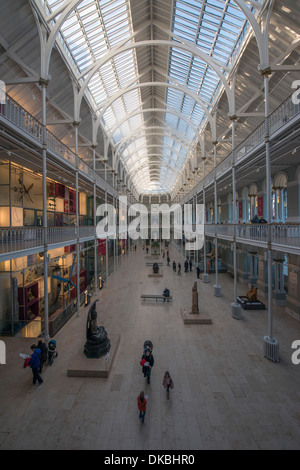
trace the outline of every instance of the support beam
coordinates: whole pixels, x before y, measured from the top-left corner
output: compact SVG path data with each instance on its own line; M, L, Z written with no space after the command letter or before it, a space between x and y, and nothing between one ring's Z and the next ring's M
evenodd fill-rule
M237 255L236 232L236 228L238 220L237 215L236 189L236 184L235 161L235 132L236 116L233 116L231 120L232 122L232 179L233 201L233 222L234 226L233 247L233 260L234 282L234 300L231 305L232 311L232 317L238 320L242 319L241 309L241 305L237 301Z
M217 216L217 212L218 208L217 203L217 188L216 169L217 163L216 165L217 157L217 142L215 142L217 141L213 142L214 148L214 172L215 170L214 177L214 212L215 234L215 276L214 295L218 297L222 297L222 290L220 284L219 286L218 265L218 247L217 226L218 221Z
M44 337L46 346L48 346L49 338L49 320L48 297L48 251L47 228L47 161L47 140L46 117L46 108L47 104L46 100L47 82L41 79L42 93L42 121L43 137L42 160L42 164L43 170L42 174L43 212L44 243Z
M272 296L272 258L271 235L271 224L270 226L272 212L272 208L271 206L272 202L271 191L272 191L271 180L270 145L269 137L270 135L269 108L269 76L272 72L268 69L262 72L264 81L265 101L265 132L266 168L267 209L268 235L267 245L268 244L267 256L268 264L268 336L264 336L264 356L268 359L274 362L279 362L279 342L273 336L273 319Z
M59 120L47 122L47 125L54 125L69 124L73 124L74 120L72 119L68 119L70 120Z
M299 71L300 69L300 65L273 65L272 64L271 69L272 72L277 71L286 71L290 72Z
M11 79L6 80L5 83L7 86L10 85L15 85L33 83L38 83L40 82L40 78L35 76L33 77L22 77Z

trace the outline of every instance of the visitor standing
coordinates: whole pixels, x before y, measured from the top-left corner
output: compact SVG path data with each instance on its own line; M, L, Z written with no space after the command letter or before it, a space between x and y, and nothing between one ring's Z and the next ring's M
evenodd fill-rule
M139 414L139 419L141 419L141 422L144 423L145 415L146 413L147 401L144 395L144 393L142 390L137 398L137 399Z
M188 272L188 260L186 259L184 264L185 270L185 272Z
M173 261L173 271L176 272L176 267L177 269L176 263L177 262Z
M181 275L181 263L178 263L178 269L177 274L178 276Z

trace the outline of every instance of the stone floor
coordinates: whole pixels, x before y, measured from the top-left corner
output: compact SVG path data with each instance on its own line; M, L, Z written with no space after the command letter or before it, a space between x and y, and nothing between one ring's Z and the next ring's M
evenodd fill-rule
M192 287L197 275L194 271L177 276L164 260L163 278L150 278L151 267L146 267L145 253L139 244L137 251L124 257L98 297L98 325L104 325L109 335L121 334L120 344L108 379L67 377L67 370L71 360L84 346L87 308L83 309L79 318L75 315L56 336L59 355L53 366L43 369L43 386L33 386L31 370L23 368L19 353L29 353L33 340L21 337L3 338L7 348L7 364L0 366L0 449L69 449L137 450L266 449L300 449L300 366L293 365L291 360L293 340L300 339L300 323L285 314L283 308L274 308L274 335L280 342L280 363L272 363L263 357L263 337L268 334L267 311L243 311L242 321L232 319L230 303L233 299L233 281L226 273L219 276L223 297L213 296L214 274L207 285L198 280L200 314L209 315L213 325L184 325L180 310L191 308ZM150 386L146 384L139 364L145 339L153 341L155 362ZM169 303L141 302L140 295L144 293L161 293L168 285L174 300ZM138 420L137 397L142 389L148 397L148 406L144 425ZM175 386L168 401L161 382L165 371L169 370ZM171 246L171 260L183 261L183 257ZM238 295L246 294L247 287L239 284Z

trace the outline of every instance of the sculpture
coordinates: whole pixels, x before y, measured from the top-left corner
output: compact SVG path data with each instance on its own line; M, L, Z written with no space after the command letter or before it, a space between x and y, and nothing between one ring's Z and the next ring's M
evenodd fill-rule
M192 289L192 314L199 314L198 301L197 283L196 281Z
M103 326L97 326L97 319L96 302L100 299L97 299L92 305L89 310L87 318L86 329L86 342L84 348L84 353L87 358L99 358L107 354L111 346L109 338L107 336L107 332Z
M248 292L246 296L250 302L257 302L257 288L253 286L252 285L252 289Z
M154 263L153 266L153 273L156 274L159 272L159 267L157 263Z

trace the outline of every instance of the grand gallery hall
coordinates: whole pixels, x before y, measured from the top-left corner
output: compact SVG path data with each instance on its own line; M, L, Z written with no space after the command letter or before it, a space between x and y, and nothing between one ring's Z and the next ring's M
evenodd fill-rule
M1 0L0 5L0 450L100 450L106 455L186 455L192 465L199 450L299 450L300 444L300 2L287 0Z

